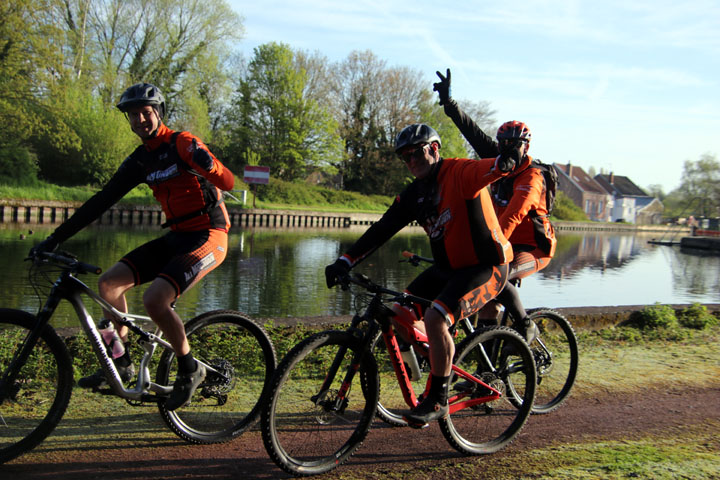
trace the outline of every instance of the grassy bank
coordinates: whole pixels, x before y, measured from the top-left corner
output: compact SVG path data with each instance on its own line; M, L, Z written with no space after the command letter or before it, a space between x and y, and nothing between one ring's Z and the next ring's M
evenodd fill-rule
M716 318L696 306L677 312L657 305L645 309L624 326L579 333L580 368L572 399L593 402L598 396L628 395L650 395L656 391L715 388L720 388L720 327ZM594 437L577 443L560 443L549 440L544 448L513 451L510 455L482 457L457 457L450 461L427 459L428 470L405 471L401 462L393 471L383 470L381 478L421 479L437 475L447 478L477 478L479 471L488 479L540 478L555 479L685 478L700 479L720 477L720 452L717 434L720 424L687 425L671 431L659 430L639 435L629 429L627 438L598 439ZM122 400L98 395L76 388L68 412L57 430L34 451L20 458L16 462L63 462L77 449L121 449L152 445L176 445L179 440L167 429L154 408L131 408ZM266 325L280 357L298 341L315 330L301 326L289 328ZM374 478L341 468L331 473L333 479ZM112 421L113 429L97 429L97 422ZM91 361L77 358L75 362L76 368ZM562 409L549 415L563 418ZM255 430L244 435L259 435Z
M294 183L271 179L269 185L257 185L258 196L255 202L257 208L277 210L278 209L310 209L339 212L345 211L382 212L391 204L393 198L379 195L364 195L354 192L340 191L311 185ZM97 192L99 188L90 186L74 187L66 187L39 181L22 185L0 184L0 199L39 200L65 202L84 202ZM141 184L126 195L119 203L145 205L157 204L149 187ZM233 196L238 197L243 189L248 191L246 205L249 209L253 204L253 189L236 177ZM239 205L234 199L227 197L229 205Z

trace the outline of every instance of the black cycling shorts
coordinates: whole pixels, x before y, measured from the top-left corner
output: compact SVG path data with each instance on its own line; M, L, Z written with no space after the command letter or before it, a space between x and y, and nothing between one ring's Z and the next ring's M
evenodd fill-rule
M226 256L228 240L227 232L217 229L188 232L178 232L172 231L159 238L146 243L124 256L120 261L126 265L132 270L136 286L152 281L156 278L162 278L169 282L175 289L178 296L222 263Z
M504 287L507 280L508 264L497 266L474 266L453 270L441 269L434 264L416 277L406 289L408 293L424 298L433 300L433 307L446 317L447 322L451 325L457 320L473 314L488 302L497 296Z

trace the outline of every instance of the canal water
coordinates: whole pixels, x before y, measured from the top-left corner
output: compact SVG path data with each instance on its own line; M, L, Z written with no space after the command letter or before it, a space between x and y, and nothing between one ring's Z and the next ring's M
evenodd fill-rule
M703 303L720 303L720 256L681 250L677 247L648 244L653 235L607 234L593 232L564 234L560 232L556 257L546 269L524 280L520 291L525 307L567 307L633 305L660 303L676 304ZM257 318L321 316L353 313L352 296L338 289L326 289L323 268L333 261L365 230L359 229L308 230L272 229L232 230L230 237L230 248L226 261L199 284L184 295L177 304L178 313L186 319L211 309L227 308L243 311ZM29 228L0 228L1 306L36 312L39 304L38 297L28 279L28 263L23 260L31 246L51 232L50 228L42 227L30 233ZM81 232L63 245L63 249L73 252L83 260L106 269L125 253L162 233L157 227L125 227L93 226ZM400 290L422 270L402 261L401 252L406 249L422 255L429 255L427 239L420 229L406 229L365 260L357 269L375 281ZM135 289L127 296L131 311L142 312L141 289ZM64 324L75 314L65 305L57 314L56 323ZM94 288L97 280L88 274L81 279ZM54 277L40 283L45 293ZM90 312L99 316L99 309L95 308Z

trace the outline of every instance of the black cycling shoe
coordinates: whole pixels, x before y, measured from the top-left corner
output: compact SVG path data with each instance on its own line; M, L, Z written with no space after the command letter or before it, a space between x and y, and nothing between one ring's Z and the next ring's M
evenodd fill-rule
M83 377L78 380L78 386L82 388L93 389L108 386L104 371L102 369L98 369L97 371L90 375ZM116 364L116 368L123 383L130 381L135 375L134 365L130 364L127 366L120 366Z
M188 405L194 392L206 376L206 368L201 363L196 363L197 367L194 372L183 374L178 373L171 394L164 405L167 410L172 411L178 408Z
M428 425L429 422L447 417L449 410L449 406L446 402L444 405L435 399L429 397L425 399L413 409L403 415L403 419L413 428L422 428Z

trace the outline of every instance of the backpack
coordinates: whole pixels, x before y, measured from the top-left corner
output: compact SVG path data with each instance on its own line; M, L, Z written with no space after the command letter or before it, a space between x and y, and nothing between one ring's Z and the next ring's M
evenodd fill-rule
M546 205L549 217L554 207L558 180L557 172L553 166L542 162L537 159L532 159L531 167L540 169L544 178L546 186Z

